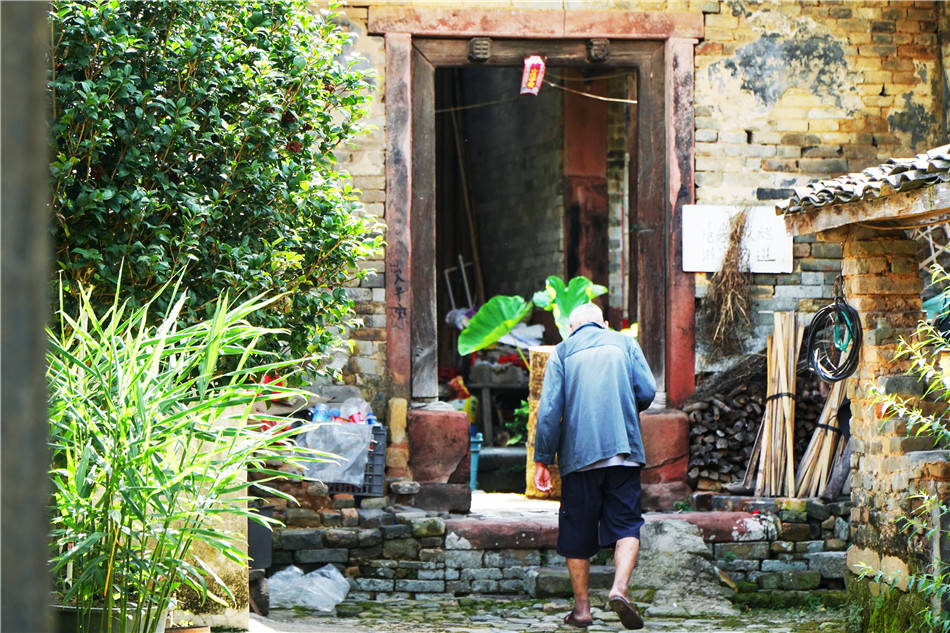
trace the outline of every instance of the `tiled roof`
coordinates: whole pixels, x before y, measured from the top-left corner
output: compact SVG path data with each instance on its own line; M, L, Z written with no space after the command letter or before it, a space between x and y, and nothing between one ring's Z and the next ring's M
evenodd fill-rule
M821 180L799 187L793 187L794 194L787 200L776 205L780 213L790 214L807 212L824 206L886 196L898 192L911 190L950 180L950 145L945 145L910 158L892 158L878 166L868 168L858 173L850 173L833 179Z

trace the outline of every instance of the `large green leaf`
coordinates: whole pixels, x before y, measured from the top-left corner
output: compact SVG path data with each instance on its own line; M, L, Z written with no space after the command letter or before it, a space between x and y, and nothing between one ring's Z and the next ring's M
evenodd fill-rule
M513 329L518 323L528 316L532 309L532 303L524 300L521 296L511 296L499 295L492 298L481 307L471 320L466 328L460 333L458 341L458 351L460 355L466 355L490 346Z
M562 339L566 339L569 335L569 315L574 308L589 302L594 298L607 293L607 288L599 284L595 284L585 277L579 276L572 278L566 286L560 277L552 275L547 278L545 290L536 292L533 297L534 304L538 307L554 313L555 321Z

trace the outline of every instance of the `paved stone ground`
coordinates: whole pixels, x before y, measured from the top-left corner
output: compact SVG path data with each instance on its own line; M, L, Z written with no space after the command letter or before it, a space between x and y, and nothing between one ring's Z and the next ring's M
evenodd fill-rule
M514 600L482 598L462 599L435 602L403 601L367 603L345 602L338 606L336 616L319 615L291 610L274 610L266 619L252 614L249 633L369 633L373 632L414 633L533 633L576 630L563 624L561 619L571 606L568 600ZM806 611L749 611L738 616L710 619L647 618L645 631L676 633L841 633L846 630L844 613L838 611L810 610ZM603 633L623 630L615 613L594 608L594 625L586 629L592 633Z

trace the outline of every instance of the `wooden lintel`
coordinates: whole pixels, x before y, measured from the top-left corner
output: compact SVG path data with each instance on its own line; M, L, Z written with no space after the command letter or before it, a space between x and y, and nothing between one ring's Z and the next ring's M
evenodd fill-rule
M619 11L573 11L553 9L461 9L370 6L369 11L368 30L371 35L399 32L420 36L445 37L514 37L532 39L557 38L608 38L641 40L648 39L660 40L673 37L688 38L702 38L704 34L703 14L699 12L659 13Z
M950 212L950 183L940 183L922 189L898 193L880 198L830 205L808 212L784 215L786 226L791 236L813 234L856 223L890 221L889 228L898 228L926 222L929 218L933 218Z

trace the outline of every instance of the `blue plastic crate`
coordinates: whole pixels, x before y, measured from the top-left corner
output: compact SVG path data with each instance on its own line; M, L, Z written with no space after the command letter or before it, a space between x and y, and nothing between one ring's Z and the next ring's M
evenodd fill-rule
M368 457L364 470L364 477L362 485L358 486L344 483L327 483L330 494L342 493L351 494L357 497L379 497L383 495L385 476L386 444L386 428L381 425L373 425Z

